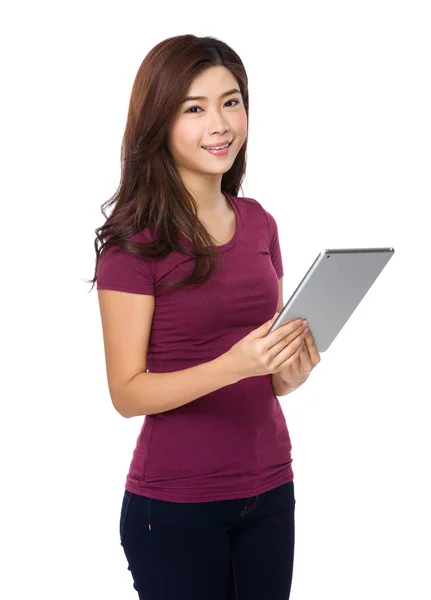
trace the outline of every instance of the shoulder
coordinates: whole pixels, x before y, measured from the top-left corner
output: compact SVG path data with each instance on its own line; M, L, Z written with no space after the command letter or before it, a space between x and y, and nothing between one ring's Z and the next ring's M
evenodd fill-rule
M97 289L108 289L133 293L150 294L154 294L154 274L152 266L153 258L140 256L125 251L117 245L113 245L103 249L99 257L97 268ZM133 243L147 242L141 231L127 239Z
M247 218L254 218L260 220L264 220L265 224L268 228L271 236L277 231L277 224L275 219L271 212L266 209L261 202L254 198L250 197L235 197L234 198L238 203L244 213L247 213Z

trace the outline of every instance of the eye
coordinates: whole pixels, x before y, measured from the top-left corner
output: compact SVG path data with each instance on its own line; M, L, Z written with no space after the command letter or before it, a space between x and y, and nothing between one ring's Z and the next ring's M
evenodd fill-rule
M199 114L197 113L190 113L190 111L194 108L202 108L197 105L194 105L184 112L186 113L195 114ZM236 99L230 99L232 100L228 100L225 104L227 104L229 102L236 102L236 104L240 104L240 101ZM234 106L236 106L235 104Z

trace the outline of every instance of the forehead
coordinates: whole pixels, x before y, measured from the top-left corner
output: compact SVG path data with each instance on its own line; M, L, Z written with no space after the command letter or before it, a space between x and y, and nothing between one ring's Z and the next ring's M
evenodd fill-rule
M194 79L189 86L186 95L201 96L219 96L220 93L235 88L239 89L238 82L231 72L225 66L217 66L208 68L197 76Z

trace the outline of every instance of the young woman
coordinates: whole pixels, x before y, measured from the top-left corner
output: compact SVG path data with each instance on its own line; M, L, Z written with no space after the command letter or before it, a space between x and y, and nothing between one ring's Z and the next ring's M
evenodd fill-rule
M133 86L122 147L122 180L114 197L108 203L115 207L103 226L96 230L96 279L101 315L109 392L115 409L125 418L145 415L126 479L120 518L120 538L139 598L166 600L287 600L290 594L294 553L294 517L295 505L290 436L278 399L303 384L320 359L312 334L301 321L290 322L264 337L283 305L282 287L283 269L276 222L257 200L237 195L245 174L249 104L247 75L238 54L216 38L185 35L166 39L152 49L141 64Z

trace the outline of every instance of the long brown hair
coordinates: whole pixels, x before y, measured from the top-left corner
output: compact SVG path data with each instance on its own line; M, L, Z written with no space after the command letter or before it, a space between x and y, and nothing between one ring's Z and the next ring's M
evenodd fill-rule
M218 253L211 237L197 216L197 206L195 200L187 190L175 166L166 141L181 102L194 78L208 68L221 65L230 70L238 83L247 117L247 130L249 110L248 80L244 65L237 53L225 43L213 37L200 37L188 34L166 39L155 46L145 57L139 68L132 88L126 125L121 147L121 178L117 193L102 205L101 210L106 219L105 224L95 230L96 238L94 243L96 258L94 278L86 282L96 283L100 254L114 245L121 250L141 257L162 258L170 254L173 250L193 256L197 259L193 273L182 280L170 282L164 286L200 284L206 281L213 271ZM221 192L237 196L246 170L247 137L229 171L222 175ZM132 242L127 239L145 228L150 228L154 233L154 243L147 244ZM191 251L180 245L179 240L180 231L193 242ZM209 258L209 266L203 274L199 275L204 258ZM104 209L113 204L114 208L108 218Z

